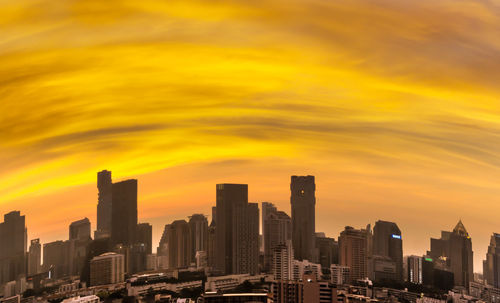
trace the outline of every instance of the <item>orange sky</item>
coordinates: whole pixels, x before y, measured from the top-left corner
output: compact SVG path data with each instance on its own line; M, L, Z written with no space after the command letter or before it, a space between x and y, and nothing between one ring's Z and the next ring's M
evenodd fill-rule
M451 230L461 217L473 239L476 271L480 271L491 232L498 232L500 202L500 0L381 1L353 0L238 0L194 1L72 0L68 1L0 0L0 211L4 213L16 209L27 215L29 238L40 237L43 242L67 238L68 224L87 215L94 225L97 199L96 172L105 168L113 171L114 179L139 178L139 221L153 223L156 243L165 224L199 211L209 215L215 198L216 182L248 183L251 201L270 201L289 212L289 179L291 174L314 174L317 181L317 230L336 237L346 224L361 227L380 219L397 222L403 233L405 254L423 254L429 247L429 236L438 237L441 230Z

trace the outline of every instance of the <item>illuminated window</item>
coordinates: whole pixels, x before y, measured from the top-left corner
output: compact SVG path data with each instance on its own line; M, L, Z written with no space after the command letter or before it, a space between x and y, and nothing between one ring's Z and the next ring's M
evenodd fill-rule
M303 196L304 196L305 192L303 189L300 191L300 195Z

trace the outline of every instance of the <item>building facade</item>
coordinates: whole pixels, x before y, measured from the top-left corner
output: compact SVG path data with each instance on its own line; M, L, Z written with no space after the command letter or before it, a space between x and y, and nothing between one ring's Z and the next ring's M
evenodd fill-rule
M367 265L369 254L369 238L371 234L370 228L368 225L366 229L355 229L349 226L346 226L344 231L341 232L339 239L339 253L340 265L346 266L350 268L350 275L351 281L356 281L368 277L368 263Z
M99 256L93 258L90 263L90 284L91 286L112 284L119 283L124 281L124 267L125 259L123 255L114 253L106 253Z

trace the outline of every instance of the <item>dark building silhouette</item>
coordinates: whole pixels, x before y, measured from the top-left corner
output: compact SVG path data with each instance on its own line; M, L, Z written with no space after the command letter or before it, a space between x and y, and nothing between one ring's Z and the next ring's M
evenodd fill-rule
M496 288L500 288L500 234L494 233L491 237L490 244L486 255L486 259L483 263L483 272L484 278L488 284Z
M41 272L41 246L40 239L36 238L38 239L33 239L30 241L30 245L28 253L28 276L36 275L37 274Z
M269 272L271 269L273 254L273 250L277 245L286 244L288 240L291 240L292 234L291 218L286 213L277 210L277 209L273 204L266 202L262 202L262 223L264 246L264 271Z
M462 222L460 220L452 232L442 231L440 239L431 238L431 250L427 253L435 262L442 261L445 265L454 274L454 285L457 286L469 287L469 282L473 282L473 255L471 238L470 237Z
M15 280L22 275L25 275L26 271L27 233L27 229L25 223L25 215L21 216L19 211L13 211L4 215L4 222L0 223L0 284Z
M190 234L191 244L190 246L191 250L191 257L190 262L196 262L196 252L201 251L207 252L208 248L208 221L205 215L199 214L193 214L189 219Z
M216 207L212 207L212 219L209 227L208 227L207 260L207 265L211 271L215 271L216 261L216 220L215 222L216 214Z
M454 283L454 275L453 273L446 264L446 261L440 259L436 260L429 256L424 256L422 259L422 278L423 284L429 287L432 287L446 291L453 289Z
M371 230L369 224L366 229L355 229L349 226L346 226L344 231L341 232L339 239L339 260L340 265L347 266L350 268L350 274L351 282L366 278L368 277L368 258L370 255L369 242L370 244Z
M161 246L163 250L161 254L168 256L168 268L173 269L184 268L190 266L191 254L191 244L189 224L184 220L177 220L165 226L164 234L162 235Z
M314 242L315 238L315 206L316 202L315 193L315 180L314 176L292 176L290 188L291 189L292 231L292 240L295 257L298 260L302 260L306 259L310 261L315 261L314 256L315 246Z
M84 219L72 222L69 227L69 239L66 244L67 246L69 256L68 265L68 274L71 275L80 276L84 267L87 254L87 248L91 241L91 226L90 222L88 218L84 218Z
M332 238L326 237L324 233L316 233L316 237L315 241L317 256L318 263L324 268L330 268L331 264L338 264L339 260L338 261L339 246L337 241Z
M384 264L381 269L377 266L377 262L374 262L372 269L379 272L384 271L388 268L387 264L393 263L395 271L392 275L385 275L385 279L392 279L394 277L396 281L403 281L403 256L402 237L401 232L396 223L378 220L375 224L373 231L373 247L372 254L375 256L379 256L384 257L385 261L380 260L379 264Z
M137 229L137 188L138 182L134 179L128 180L112 184L112 222L111 235L112 243L116 244L129 245L135 245Z
M56 241L50 242L43 245L43 267L44 271L51 271L51 278L58 279L70 275L70 268L69 270L70 263L70 241L65 241L60 240Z
M111 171L104 170L98 173L97 183L98 191L97 220L97 226L95 234L95 238L110 237L111 233L112 225L112 180Z
M88 218L84 218L84 219L76 221L71 223L69 229L69 240L87 240L91 239L91 224Z
M146 254L152 254L152 227L153 226L148 223L141 223L137 225L137 243L141 243L144 244Z
M258 205L248 203L248 185L244 184L217 184L216 190L216 270L222 273L227 274L256 272L258 269L259 243L259 228Z

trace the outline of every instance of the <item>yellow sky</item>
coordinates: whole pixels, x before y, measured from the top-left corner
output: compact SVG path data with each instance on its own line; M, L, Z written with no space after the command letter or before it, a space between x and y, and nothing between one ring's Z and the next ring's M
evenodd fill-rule
M200 211L209 214L215 198L216 182L249 183L251 201L270 201L289 212L289 179L291 174L314 174L317 178L317 230L336 237L346 224L360 227L379 219L395 221L403 231L405 253L423 254L429 247L429 237L451 229L461 217L472 236L475 254L475 269L480 271L490 233L499 232L500 192L500 4L499 0L381 1L353 0L171 0L167 1L99 0L42 1L34 0L0 0L0 185L0 211L20 210L27 215L29 238L38 237L44 242L67 237L67 224L86 215L95 223L97 170L111 169L115 180L134 177L139 179L139 220L153 222L156 242L164 224Z

